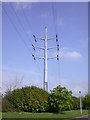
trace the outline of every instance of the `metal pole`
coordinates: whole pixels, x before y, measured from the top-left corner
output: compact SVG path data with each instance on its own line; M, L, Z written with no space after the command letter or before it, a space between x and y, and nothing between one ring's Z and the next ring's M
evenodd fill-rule
M81 91L79 91L80 95L80 111L82 115L82 106L81 95Z
M57 51L59 51L59 47L57 35L55 36L57 37L51 38L47 38L47 29L45 26L45 38L38 38L34 35L33 35L35 42L37 42L37 38L39 40L43 40L44 42L44 47L35 47L32 43L32 46L35 52L35 48L39 49L44 50L44 57L42 58L43 57L38 57L32 54L32 56L34 59L35 61L37 57L39 59L44 59L44 78L43 89L48 92L48 86L47 73L47 60L57 58L58 61L59 59L59 55L58 53L56 57L52 57L48 58L47 56L47 52L48 50L56 48L56 47L53 47L47 48L47 40L52 40L56 39L57 44Z
M48 91L48 87L47 74L47 28L45 26L45 43L44 48L45 46L44 55L44 90L47 91Z

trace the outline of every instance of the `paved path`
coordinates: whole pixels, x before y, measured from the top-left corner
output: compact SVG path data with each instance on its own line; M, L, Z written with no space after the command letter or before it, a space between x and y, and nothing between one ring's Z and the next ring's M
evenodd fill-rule
M72 120L90 120L90 115L87 115L83 116L71 119Z

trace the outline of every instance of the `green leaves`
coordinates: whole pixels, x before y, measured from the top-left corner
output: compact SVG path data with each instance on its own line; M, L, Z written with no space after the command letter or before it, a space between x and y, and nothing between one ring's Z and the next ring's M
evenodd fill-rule
M80 102L79 98L73 97L72 95L72 91L67 91L69 90L64 87L61 87L60 85L58 86L52 90L48 93L45 91L39 88L33 86L31 87L27 87L19 89L13 90L13 91L8 93L7 95L6 93L5 99L8 100L15 109L15 110L19 111L32 112L45 112L43 111L52 112L60 112L62 111L74 109L75 110L80 108ZM84 109L85 108L88 106L90 106L90 102L87 101L90 100L90 96L86 95L82 102L83 102Z
M48 103L47 105L48 101L48 93L45 91L39 88L33 86L31 87L27 87L19 89L17 89L13 91L5 96L6 99L10 101L9 102L14 106L15 109L16 107L16 110L23 111L28 112L26 111L31 112L37 112L46 111L47 109Z
M90 95L88 94L86 94L85 97L82 98L82 107L85 109L90 109Z
M60 85L58 86L52 90L50 95L49 96L49 108L50 106L49 110L53 112L57 112L60 111L58 112L65 110L70 110L71 108L71 104L72 92L67 90L65 87L61 87Z
M72 98L72 109L75 110L80 109L80 99L74 96Z

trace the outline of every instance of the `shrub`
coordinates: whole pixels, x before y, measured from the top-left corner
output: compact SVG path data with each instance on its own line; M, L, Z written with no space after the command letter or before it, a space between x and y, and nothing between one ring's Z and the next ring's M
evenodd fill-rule
M89 109L90 111L90 95L88 94L86 94L85 97L82 98L82 105L83 109Z
M39 88L33 86L31 87L26 87L19 89L14 90L10 93L5 96L6 99L13 105L15 109L19 111L32 112L39 112L46 111L48 107L48 93L45 91Z
M14 109L12 105L11 105L9 101L4 98L2 100L2 112L10 112L14 111Z
M72 104L72 108L73 110L77 110L80 109L80 99L74 96L71 98L73 99Z
M72 105L72 92L67 90L65 87L61 87L60 85L58 86L52 90L50 95L49 96L49 111L56 112L60 112L66 110L70 110Z

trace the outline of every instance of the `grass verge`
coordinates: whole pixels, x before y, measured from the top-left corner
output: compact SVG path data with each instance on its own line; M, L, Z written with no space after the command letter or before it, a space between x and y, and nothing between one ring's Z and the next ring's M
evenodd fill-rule
M61 120L60 118L64 119L67 118L73 118L86 115L88 114L88 111L84 110L83 111L81 115L80 110L73 110L71 111L65 111L61 113L57 114L59 113L36 113L22 112L6 112L2 113L2 117L3 119L1 120L5 120L5 118L37 118L35 119L40 118L54 118L52 119L57 118L59 118Z

